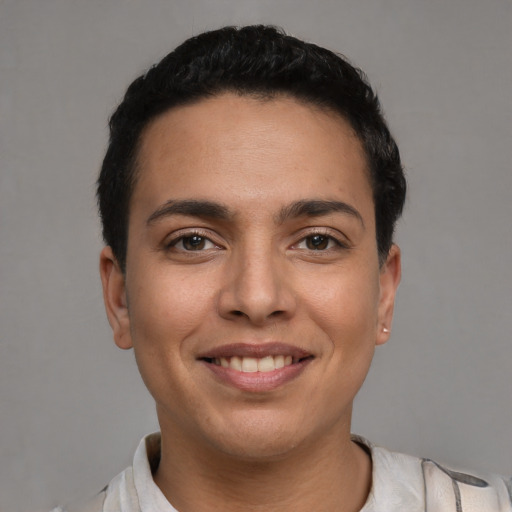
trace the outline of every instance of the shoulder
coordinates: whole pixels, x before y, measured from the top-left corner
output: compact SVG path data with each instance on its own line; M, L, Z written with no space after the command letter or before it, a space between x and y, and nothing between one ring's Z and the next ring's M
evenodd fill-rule
M355 435L354 440L364 445L370 450L373 463L373 483L367 506L362 512L405 510L412 512L512 512L512 480L493 474L451 468L431 460L390 451L374 445Z
M160 435L156 433L147 436L141 440L133 458L133 464L113 478L107 486L90 501L78 503L64 508L56 508L51 512L139 512L143 508L162 511L172 510L165 498L154 482L152 476L152 468L158 465L160 457Z
M59 507L50 512L140 512L140 505L134 482L133 471L133 467L129 467L112 479L106 487L91 499L84 501L74 503L63 508Z
M105 500L106 494L106 489L97 494L93 499L88 501L84 503L77 503L66 508L58 507L52 510L51 512L103 512L103 505Z
M453 510L459 512L476 512L485 511L508 512L512 511L512 480L494 474L463 470L447 467L429 459L420 459L425 482L426 501L433 512L448 510L446 504L451 504Z

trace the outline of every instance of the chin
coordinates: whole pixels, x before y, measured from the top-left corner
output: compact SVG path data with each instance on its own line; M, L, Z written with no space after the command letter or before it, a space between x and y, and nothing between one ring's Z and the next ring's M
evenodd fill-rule
M306 426L304 421L279 418L275 411L271 411L267 414L247 415L242 418L238 417L236 422L223 423L215 436L213 431L209 432L210 443L219 451L231 457L254 462L263 462L283 459L309 438L308 433L300 428Z

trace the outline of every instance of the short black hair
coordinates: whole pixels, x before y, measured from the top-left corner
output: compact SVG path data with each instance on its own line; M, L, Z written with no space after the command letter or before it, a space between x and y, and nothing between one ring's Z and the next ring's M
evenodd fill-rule
M187 40L141 76L134 80L110 120L110 139L98 181L97 195L105 242L110 246L122 270L125 271L130 201L137 178L137 154L142 131L156 117L174 107L191 103L226 92L271 99L279 95L286 95L307 103L338 113L349 123L361 142L366 154L375 210L377 244L380 262L384 262L392 244L395 224L401 214L405 198L406 183L398 149L383 117L378 98L363 72L353 66L342 56L331 51L288 35L281 29L271 26L227 27L203 33Z

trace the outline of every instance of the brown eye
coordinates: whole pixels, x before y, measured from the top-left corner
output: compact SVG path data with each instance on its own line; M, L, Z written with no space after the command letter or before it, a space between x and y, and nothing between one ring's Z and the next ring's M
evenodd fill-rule
M312 250L324 250L328 248L331 241L331 238L327 236L318 234L310 236L305 239L307 249Z
M184 249L188 251L196 251L204 249L208 240L204 237L197 235L189 236L181 238L182 244Z
M216 247L214 243L208 238L197 234L192 234L180 237L174 241L169 245L169 249L180 252L197 252L212 249Z

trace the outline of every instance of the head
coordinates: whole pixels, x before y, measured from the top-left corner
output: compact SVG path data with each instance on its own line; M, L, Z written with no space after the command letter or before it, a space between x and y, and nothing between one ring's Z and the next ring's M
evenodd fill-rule
M266 99L284 95L339 115L347 121L361 142L367 160L368 176L372 189L375 213L377 245L380 263L384 262L392 244L395 224L401 214L405 198L406 185L397 146L391 135L381 112L379 101L362 72L351 65L343 57L328 50L292 37L273 27L263 26L250 26L240 28L228 27L205 33L186 41L130 85L123 100L110 119L110 140L100 173L97 192L105 242L111 247L121 269L125 270L131 197L139 176L138 156L141 135L152 120L170 109L192 103L227 92L233 92L240 95Z
M405 188L398 152L380 113L378 101L361 74L341 58L328 51L287 36L271 27L250 27L209 32L184 43L133 83L112 119L110 144L99 181L99 197L107 246L102 253L100 265L107 311L118 347L133 348L142 377L156 401L161 430L188 450L211 449L239 457L273 458L327 439L339 439L340 428L349 437L352 401L367 374L376 344L386 342L400 273L399 249L392 243L393 227L402 207Z

